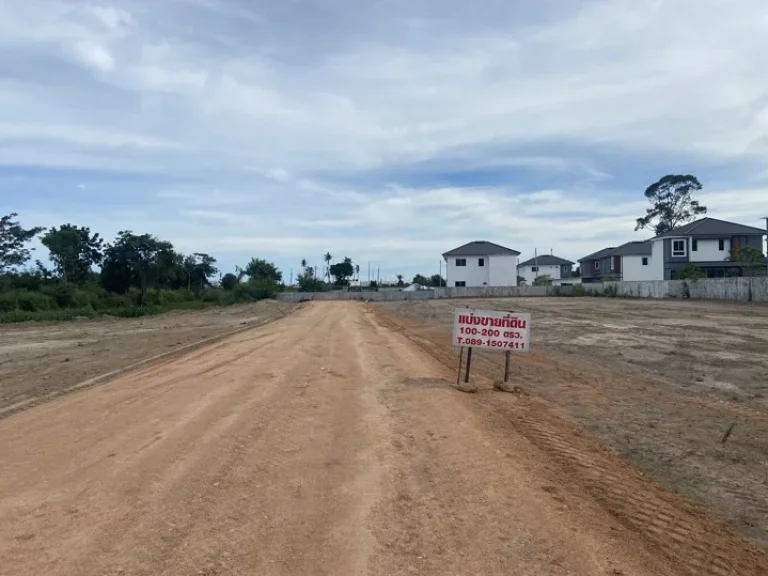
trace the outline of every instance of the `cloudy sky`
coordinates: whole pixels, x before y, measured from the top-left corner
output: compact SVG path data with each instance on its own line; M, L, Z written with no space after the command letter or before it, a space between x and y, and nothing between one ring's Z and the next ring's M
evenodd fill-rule
M0 0L0 212L17 211L24 225L82 224L110 238L120 229L154 233L185 251L209 251L228 270L254 256L272 259L288 274L304 258L319 266L324 252L381 267L382 275L436 272L441 253L473 239L488 239L531 255L536 247L574 260L596 249L645 236L633 231L634 219L645 212L644 188L667 172L697 174L705 188L700 198L712 216L759 226L768 209L768 4L763 0L485 0L473 3L447 0Z

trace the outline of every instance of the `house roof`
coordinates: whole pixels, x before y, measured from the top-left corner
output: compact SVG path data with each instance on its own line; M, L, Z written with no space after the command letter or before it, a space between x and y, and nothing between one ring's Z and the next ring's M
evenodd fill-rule
M579 262L590 260L597 260L609 256L617 247L609 247L579 259Z
M675 236L702 236L719 237L737 235L765 235L767 230L726 221L713 218L705 217L656 236L655 238L665 238Z
M511 255L518 256L520 252L486 241L474 241L444 253L442 257L455 256L473 256L496 255Z
M632 241L615 248L610 255L625 256L643 256L652 254L652 243L645 241Z
M553 255L541 255L520 264L517 266L545 266L549 265L566 266L570 266L574 264L573 262Z

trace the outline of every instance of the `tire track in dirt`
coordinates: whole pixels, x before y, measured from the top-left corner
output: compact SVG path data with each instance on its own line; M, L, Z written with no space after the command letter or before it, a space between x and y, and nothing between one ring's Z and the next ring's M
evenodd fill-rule
M499 393L480 394L472 401L483 410L494 414L498 426L503 429L511 429L528 439L558 466L560 472L581 486L629 529L643 539L652 550L656 550L692 576L764 576L768 571L768 554L712 520L706 512L644 478L634 468L618 459L598 443L592 440L577 426L556 415L542 403L533 398L516 398L513 402ZM411 322L401 317L396 317L374 307L373 311L381 324L402 334L448 368L456 369L456 358L449 343L438 343L422 335L414 336ZM473 373L491 380L498 377L500 363L483 359L473 365ZM521 358L519 362L533 363L546 362L545 358Z

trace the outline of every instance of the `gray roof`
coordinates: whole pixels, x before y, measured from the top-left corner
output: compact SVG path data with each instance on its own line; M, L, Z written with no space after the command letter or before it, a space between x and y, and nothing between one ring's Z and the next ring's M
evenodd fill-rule
M474 256L497 255L511 255L518 256L520 252L486 241L474 241L442 254L443 257L454 256Z
M767 230L754 227L712 218L706 217L676 228L655 237L660 238L675 236L686 236L719 237L738 235L765 235Z
M584 257L579 259L579 262L590 260L597 260L609 256L617 247L609 247L604 249Z
M573 262L553 255L541 255L520 264L517 266L545 266L549 265L566 266L570 266L574 264Z
M618 247L611 252L611 255L626 256L636 256L638 255L643 256L652 254L652 243L645 241L632 241Z

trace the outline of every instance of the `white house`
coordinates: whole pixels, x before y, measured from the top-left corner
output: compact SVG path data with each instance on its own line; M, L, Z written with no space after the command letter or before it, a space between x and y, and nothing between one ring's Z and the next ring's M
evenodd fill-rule
M448 287L507 286L517 286L517 258L521 252L486 241L474 241L442 254L447 264L446 269L446 279Z
M751 248L762 251L763 241L766 232L762 229L707 217L676 228L645 241L636 241L605 249L580 259L583 281L587 283L608 280L638 281L675 279L679 270L690 263L702 269L705 275L711 278L743 275L745 263L738 260L739 251L745 248Z
M573 276L572 267L574 263L570 261L550 254L546 255L537 256L529 260L518 265L517 270L517 275L525 280L526 285L533 285L536 278L547 275L551 280L553 285L564 285L580 283L582 279Z
M614 265L613 274L620 274L620 278L625 281L645 281L657 279L658 271L654 265L653 245L649 242L637 241L632 241L620 246L613 251L612 255L620 258L620 262L618 266Z

